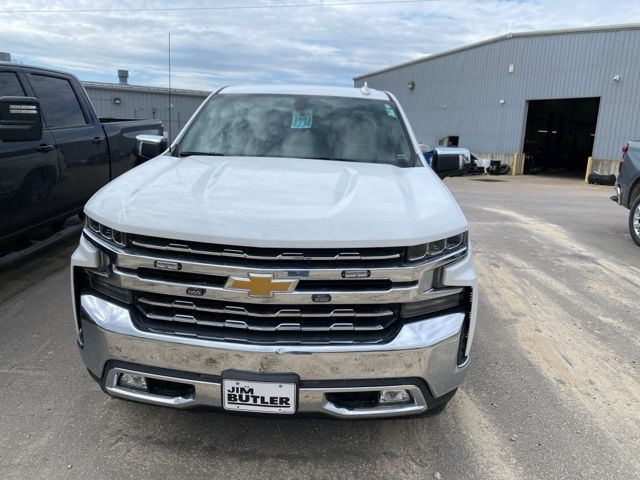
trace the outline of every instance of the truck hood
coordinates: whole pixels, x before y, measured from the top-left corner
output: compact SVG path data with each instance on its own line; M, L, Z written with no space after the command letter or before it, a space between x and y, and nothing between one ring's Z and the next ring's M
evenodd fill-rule
M425 167L400 168L384 164L281 158L226 157L194 156L182 158L160 156L113 180L92 197L85 207L86 214L97 221L120 231L173 239L242 246L279 247L374 247L414 245L454 235L467 229L466 220L446 187L430 169Z

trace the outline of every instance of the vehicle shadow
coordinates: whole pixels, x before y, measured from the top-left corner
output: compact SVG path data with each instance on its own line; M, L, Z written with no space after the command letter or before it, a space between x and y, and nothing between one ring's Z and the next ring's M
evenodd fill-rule
M214 452L217 460L224 458L241 461L281 460L288 463L315 462L320 456L332 463L346 462L354 465L363 461L363 452L373 461L403 461L424 449L427 443L435 444L433 440L444 432L451 431L453 420L453 410L447 410L439 416L401 419L355 420L338 420L327 417L289 416L276 416L270 417L221 413L214 411L182 411L159 407L142 405L110 398L107 402L109 412L105 416L111 422L111 428L117 428L118 437L132 448L144 448L162 452L185 452L206 462Z

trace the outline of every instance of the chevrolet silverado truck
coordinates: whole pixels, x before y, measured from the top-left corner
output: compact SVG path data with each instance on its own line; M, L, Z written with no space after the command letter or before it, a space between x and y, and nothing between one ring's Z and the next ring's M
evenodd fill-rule
M61 227L66 218L81 212L86 202L94 193L111 180L144 160L138 150L138 135L160 135L161 125L159 120L119 120L98 118L82 85L75 76L67 73L0 61L0 256L35 229L50 225Z
M340 418L376 418L439 413L452 397L466 374L476 319L477 287L467 223L455 200L437 175L456 174L465 166L459 156L433 157L428 167L403 110L391 93L362 88L264 86L260 87L227 87L212 93L165 152L154 142L158 156L107 184L85 205L86 225L71 261L72 300L79 350L89 372L107 394L124 399L176 408L213 407L228 411L273 414L322 414Z
M640 141L629 141L623 148L623 157L615 184L616 194L610 198L620 205L630 210L628 219L629 231L632 239L636 245L640 246Z

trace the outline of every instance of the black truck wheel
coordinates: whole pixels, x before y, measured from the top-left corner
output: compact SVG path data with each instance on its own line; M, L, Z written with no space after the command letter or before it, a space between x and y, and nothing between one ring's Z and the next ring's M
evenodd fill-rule
M631 236L636 245L640 246L640 195L638 195L631 205L629 216L629 228Z

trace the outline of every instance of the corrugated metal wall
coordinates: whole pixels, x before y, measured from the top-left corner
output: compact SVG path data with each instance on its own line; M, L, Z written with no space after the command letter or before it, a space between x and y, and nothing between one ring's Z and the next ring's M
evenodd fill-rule
M112 88L101 86L93 86L89 83L84 86L99 116L106 117L144 119L161 119L167 132L169 131L169 98L168 93L159 91L127 90L120 88L116 85ZM179 91L172 91L171 101L173 108L171 123L171 129L172 139L176 137L179 132L206 97L206 92L185 94ZM114 99L119 97L120 103L116 104Z
M394 93L407 113L419 140L434 146L439 138L450 135L459 135L461 145L478 152L513 153L522 152L528 100L591 97L601 98L593 152L594 159L619 160L621 147L628 139L640 137L640 28L525 36L516 36L357 79L355 85L360 87L366 79L370 87ZM612 80L615 74L622 75L619 83ZM514 73L508 73L509 63L514 65ZM411 91L407 83L412 80L416 83Z

